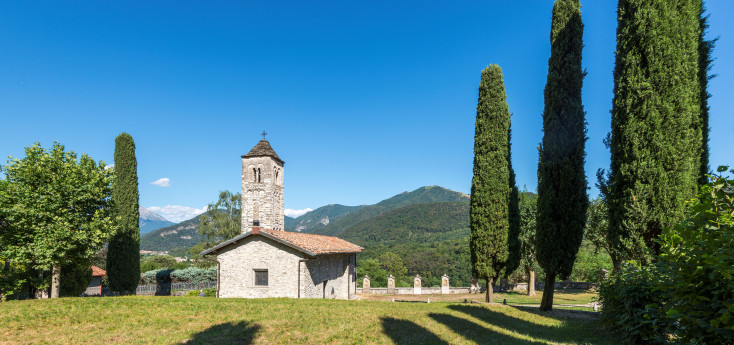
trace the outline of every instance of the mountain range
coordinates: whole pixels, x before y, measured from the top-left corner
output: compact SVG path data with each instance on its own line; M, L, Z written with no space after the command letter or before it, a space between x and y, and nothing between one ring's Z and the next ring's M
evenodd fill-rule
M454 239L468 236L468 195L437 186L427 186L408 192L401 193L373 205L348 206L336 204L332 204L320 207L296 218L285 217L285 230L325 235L339 236L362 246L378 243L384 244L411 241L433 242L435 240ZM159 251L186 248L190 248L201 241L201 235L197 234L198 217L180 223L160 228L141 235L140 249Z

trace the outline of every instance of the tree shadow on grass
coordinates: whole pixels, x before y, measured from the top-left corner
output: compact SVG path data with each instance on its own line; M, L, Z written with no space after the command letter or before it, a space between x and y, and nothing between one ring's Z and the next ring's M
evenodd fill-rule
M569 342L574 343L579 341L584 335L578 333L587 327L578 324L593 322L592 320L583 318L573 319L569 317L551 313L541 312L536 308L520 307L511 307L543 317L551 318L564 322L559 326L548 326L535 323L510 316L490 309L483 306L461 305L451 305L447 308L463 313L490 324L521 334L525 334L532 337L554 342ZM589 335L594 336L595 332L590 332Z
M241 321L237 323L232 322L215 325L195 334L189 339L180 344L229 344L244 345L251 344L257 332L260 330L261 326L256 324L252 324L247 321Z
M464 337L465 339L473 341L480 344L484 343L499 344L545 344L540 342L534 342L499 333L474 322L451 315L446 314L430 313L428 316L452 329L456 333Z
M411 321L398 319L387 317L382 317L381 320L383 328L383 333L390 337L395 344L436 344L447 345L449 344L427 329Z

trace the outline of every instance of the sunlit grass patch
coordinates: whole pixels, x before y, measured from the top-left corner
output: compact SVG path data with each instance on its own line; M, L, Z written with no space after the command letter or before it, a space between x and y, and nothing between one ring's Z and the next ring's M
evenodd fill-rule
M449 344L494 343L517 344L615 344L614 338L603 330L596 318L578 317L572 314L562 315L560 310L545 314L531 308L496 305L490 306L466 303L396 303L377 301L304 300L290 299L228 299L165 297L117 297L113 298L67 298L52 300L14 301L0 304L0 344L81 344L178 344L182 343L201 344L310 344L314 343L343 344L386 343Z

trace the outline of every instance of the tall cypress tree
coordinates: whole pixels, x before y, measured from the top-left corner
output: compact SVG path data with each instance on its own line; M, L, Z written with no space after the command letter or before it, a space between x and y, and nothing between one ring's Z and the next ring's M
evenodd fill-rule
M702 128L709 125L701 120L699 65L700 0L620 0L618 6L617 46L614 73L614 96L612 108L612 129L609 145L611 153L610 172L606 188L609 214L608 236L613 247L627 258L647 263L661 250L655 239L661 234L663 228L677 224L684 216L685 202L695 194L703 167L708 162L702 162L703 146Z
M486 302L493 302L493 282L503 274L508 259L509 201L511 196L509 158L509 135L510 115L506 99L502 70L498 65L490 65L481 72L475 132L474 163L470 207L470 223L471 233L470 244L473 274L478 278L487 279L487 287Z
M511 159L511 129L508 130L508 145L507 150L508 156L507 160L508 164L510 193L508 205L509 219L508 244L508 259L505 271L505 276L512 274L520 265L522 260L522 256L520 236L521 228L521 218L519 204L519 192L516 183L516 176L513 169ZM510 121L510 128L511 128L511 120Z
M699 185L708 183L706 175L710 170L709 163L709 110L708 99L712 96L708 91L708 81L714 76L710 74L713 61L711 55L717 39L706 40L705 37L708 26L708 15L705 14L705 8L702 4L700 7L698 45L699 58L698 56L699 65L698 72L699 88L701 127L702 135L702 152L701 156Z
M117 231L110 241L107 256L107 273L111 289L126 294L135 293L140 277L139 244L140 240L139 229L139 202L137 168L135 153L135 145L132 137L127 133L122 133L115 140L113 189L112 193L113 211Z
M556 0L553 9L551 35L551 53L548 70L547 83L544 91L545 101L543 116L543 138L539 153L537 230L535 243L538 263L547 275L540 310L552 310L554 284L557 276L563 279L570 275L583 235L588 204L587 183L584 170L586 130L585 114L581 99L581 93L584 74L581 63L583 44L582 40L583 30L579 0Z

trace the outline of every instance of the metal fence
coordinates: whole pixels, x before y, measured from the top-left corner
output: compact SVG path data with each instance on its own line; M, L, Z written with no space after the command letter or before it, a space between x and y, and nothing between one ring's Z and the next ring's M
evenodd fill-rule
M217 289L217 281L208 281L210 282L192 283L173 283L157 284L139 285L136 290L136 294L145 293L153 293L165 291L180 290L188 290L211 289Z

